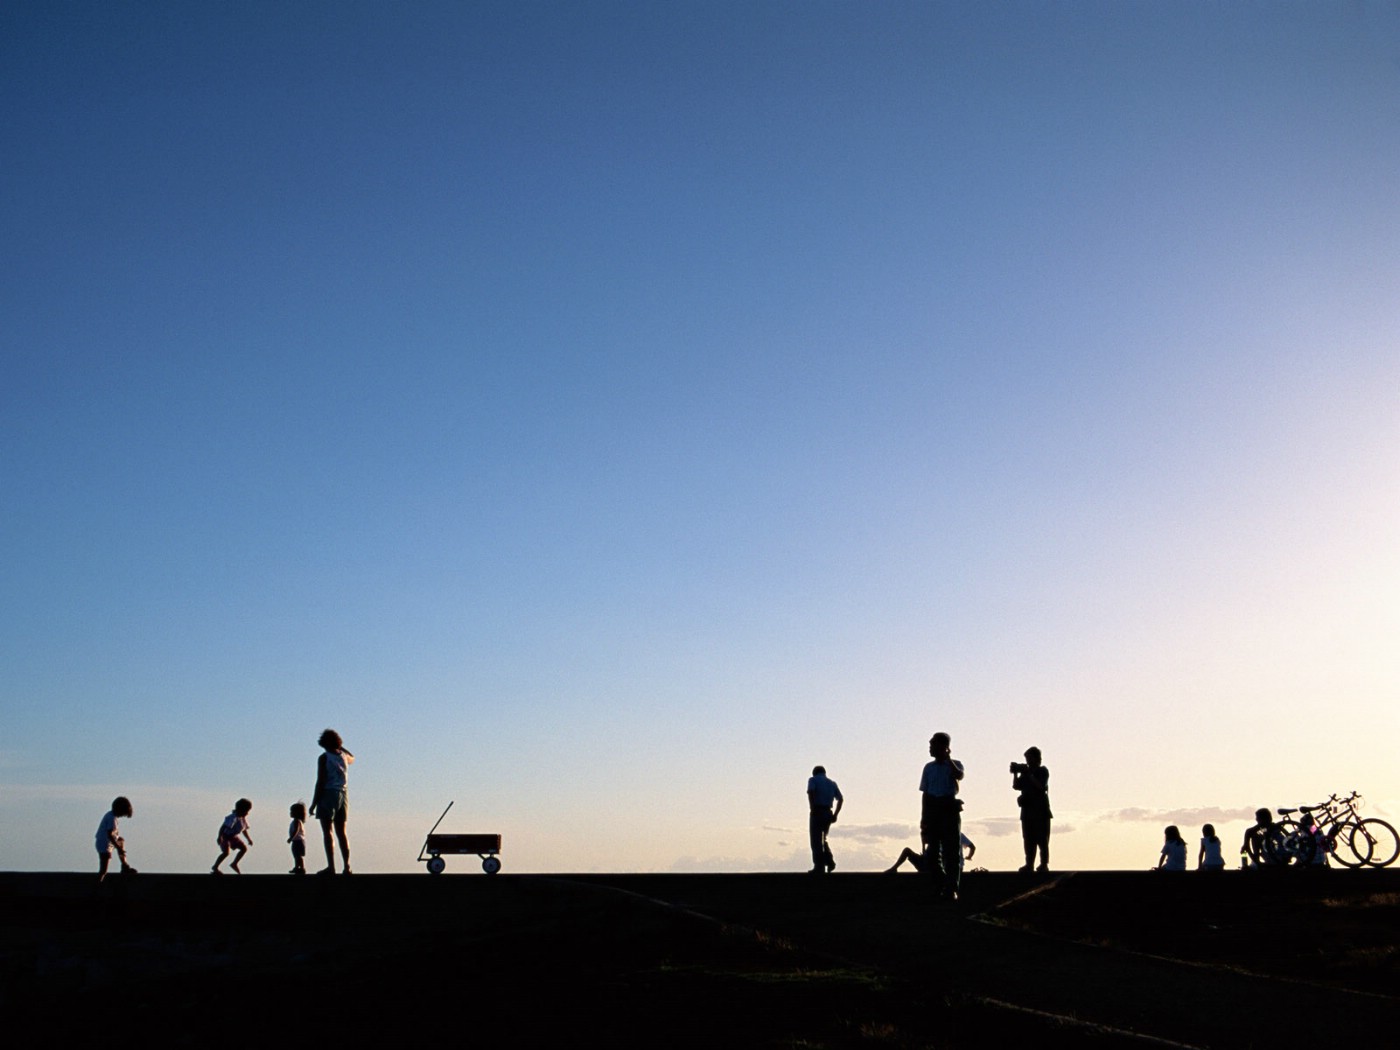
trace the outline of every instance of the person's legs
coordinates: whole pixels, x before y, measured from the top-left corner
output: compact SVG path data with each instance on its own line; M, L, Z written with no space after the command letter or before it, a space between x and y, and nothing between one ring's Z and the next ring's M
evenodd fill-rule
M321 815L320 820L323 832L323 842L327 863L327 867L322 874L335 874L334 847L332 837L332 819L330 815Z
M895 864L885 871L888 873L896 873L903 864L908 862L918 871L923 870L922 856L906 846L902 851Z
M99 883L104 880L109 868L111 856L110 852L98 852L99 864Z
M1021 820L1021 824L1025 864L1020 870L1024 872L1033 872L1037 843L1036 830L1034 821L1023 816Z
M350 852L346 830L346 818L344 813L336 818L334 825L342 856L343 871L347 874L351 873L350 860Z
M944 896L955 896L960 886L960 813L955 802L945 806L939 814L935 846L940 874L940 883Z

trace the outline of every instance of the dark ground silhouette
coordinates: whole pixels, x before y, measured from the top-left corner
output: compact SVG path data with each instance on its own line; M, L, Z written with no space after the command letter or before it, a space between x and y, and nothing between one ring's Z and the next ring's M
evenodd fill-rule
M339 1000L338 1041L354 1045L436 1032L509 1045L580 1038L672 1046L877 1047L1001 1046L1024 1038L1085 1045L1277 1046L1284 1018L1288 1042L1334 1038L1341 1022L1375 1034L1399 1019L1400 871L1216 874L1089 873L1039 880L1011 874L968 873L957 905L939 901L925 878L914 874L623 876L403 875L324 879L149 875L113 880L96 896L90 876L0 873L0 997L13 1030L37 1021L47 1041L112 1035L105 1004L113 1004L123 1032L164 1045L227 1045L285 1032L288 1016L305 1018L328 986ZM236 1030L210 1022L233 1001L249 1006Z

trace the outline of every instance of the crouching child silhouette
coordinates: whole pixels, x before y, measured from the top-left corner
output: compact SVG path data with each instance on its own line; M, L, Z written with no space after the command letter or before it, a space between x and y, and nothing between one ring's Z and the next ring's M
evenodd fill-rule
M135 814L131 803L125 796L119 796L113 800L110 810L102 819L97 830L95 842L99 865L99 883L104 880L108 872L112 851L116 852L120 862L120 870L122 874L136 874L136 869L128 864L124 839L119 833L117 822L119 818L130 818Z
M244 797L236 801L234 809L224 820L218 832L217 841L221 851L211 869L211 873L218 875L222 873L220 867L231 851L237 852L229 867L236 873L241 874L240 863L253 842L247 817L253 806L252 802Z

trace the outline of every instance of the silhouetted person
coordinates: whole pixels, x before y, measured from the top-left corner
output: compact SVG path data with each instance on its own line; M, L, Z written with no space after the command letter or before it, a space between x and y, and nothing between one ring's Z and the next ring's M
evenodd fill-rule
M304 862L306 851L305 833L304 824L308 815L306 806L303 802L299 801L291 806L289 810L289 835L287 841L291 848L294 866L288 873L303 875L306 873Z
M887 874L896 874L901 866L907 862L918 872L924 872L930 861L930 855L918 853L906 847L902 851L896 863L882 873ZM965 834L959 834L960 853L959 862L961 866L966 866L964 862L972 859L976 851L976 846Z
M126 797L120 796L113 800L110 811L103 816L96 833L95 844L99 862L99 882L103 881L108 872L112 851L116 852L120 861L120 869L122 874L135 874L137 870L128 864L124 839L119 833L117 822L119 818L131 818L135 813L130 801Z
M939 878L942 897L956 900L960 878L960 818L962 803L957 794L965 772L962 763L951 758L950 748L951 740L947 733L938 732L930 739L929 750L932 760L925 765L920 784L922 794L921 837L926 860L926 870Z
M322 826L327 868L317 874L324 875L335 875L334 847L332 840L332 825L340 845L344 875L351 875L348 841L345 828L348 815L348 801L347 778L348 766L354 762L354 755L344 748L342 740L336 731L326 728L317 742L325 750L318 758L318 769L310 815L318 818Z
M813 863L811 874L826 874L834 871L836 865L827 840L829 828L836 820L843 804L843 797L837 784L826 776L825 768L819 765L814 768L807 785L807 794L809 802L809 834Z
M253 805L250 800L243 798L237 801L233 810L222 823L217 837L217 841L221 851L211 869L212 874L221 875L221 865L231 850L237 852L230 866L235 873L241 874L240 863L253 843L247 818Z
M1186 871L1187 846L1177 826L1171 825L1164 828L1164 844L1162 848L1157 866L1157 870L1174 871Z
M1206 823L1202 828L1202 835L1198 857L1198 870L1205 871L1223 871L1225 866L1221 842L1212 824Z
M1034 871L1037 848L1040 855L1039 872L1048 872L1048 847L1052 815L1048 795L1049 769L1042 764L1041 750L1033 746L1024 752L1025 764L1011 763L1010 771L1013 775L1013 789L1019 792L1018 800L1025 858L1025 864L1019 871L1028 872Z
M1285 866L1287 859L1282 853L1283 833L1274 821L1271 811L1266 808L1260 808L1255 813L1256 824L1247 829L1242 840L1241 854L1256 866L1263 867Z

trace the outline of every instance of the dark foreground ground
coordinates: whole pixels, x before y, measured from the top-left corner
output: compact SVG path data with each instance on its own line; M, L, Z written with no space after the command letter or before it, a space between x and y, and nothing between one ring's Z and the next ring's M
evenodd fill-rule
M46 1044L115 1036L155 1046L283 1042L291 1015L306 1038L353 1046L398 1042L711 1047L984 1047L1034 1039L1034 1045L1250 1047L1329 1044L1340 1037L1385 1043L1400 1016L1400 870L1205 875L1095 872L1046 878L970 872L958 904L940 903L920 875L430 876L423 874L320 879L151 875L112 880L96 894L91 875L0 873L0 1006L9 1032L40 1032Z

